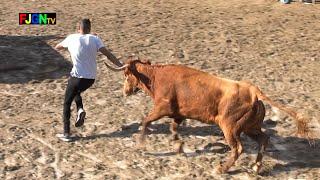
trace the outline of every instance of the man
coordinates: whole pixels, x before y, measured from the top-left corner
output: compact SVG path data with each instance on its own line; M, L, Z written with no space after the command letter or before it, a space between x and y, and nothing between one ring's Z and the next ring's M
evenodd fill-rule
M64 141L68 142L72 140L70 132L70 109L72 101L75 100L77 107L77 118L75 124L76 128L77 127L83 126L86 113L83 108L82 98L80 94L92 86L95 80L97 71L96 58L97 52L99 51L106 56L113 63L118 66L122 66L122 64L110 51L106 49L101 39L95 35L90 34L91 28L91 23L89 19L82 19L79 24L78 32L80 33L70 35L60 43L56 45L55 49L59 50L61 49L68 48L69 52L70 52L73 65L70 75L65 93L65 96L63 108L63 112L64 134L57 134L57 137Z

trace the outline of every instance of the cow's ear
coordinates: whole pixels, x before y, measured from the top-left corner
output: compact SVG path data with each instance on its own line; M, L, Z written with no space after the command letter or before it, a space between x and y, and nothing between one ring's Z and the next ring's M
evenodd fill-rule
M143 63L146 64L151 65L151 62L148 60L144 60Z
M134 59L136 59L134 55L130 55L130 57L129 55L125 63L130 64L136 60Z
M129 69L131 73L135 70L136 70L136 65L135 67L136 61L130 61L128 69Z

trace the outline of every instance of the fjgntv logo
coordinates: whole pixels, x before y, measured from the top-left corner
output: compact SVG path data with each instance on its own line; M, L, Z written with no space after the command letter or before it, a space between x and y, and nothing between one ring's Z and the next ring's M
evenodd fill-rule
M56 23L56 13L19 13L19 25L55 25Z

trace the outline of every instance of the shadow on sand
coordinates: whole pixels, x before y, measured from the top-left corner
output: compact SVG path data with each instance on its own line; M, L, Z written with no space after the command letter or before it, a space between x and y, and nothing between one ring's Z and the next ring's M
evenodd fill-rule
M179 126L178 132L182 137L191 135L198 136L213 136L211 135L218 136L222 136L222 132L221 131L217 126L212 125L210 126L193 127L183 126ZM90 140L98 138L116 138L118 137L123 138L128 137L132 137L132 135L139 132L139 128L140 124L138 123L132 123L132 124L125 126L121 126L121 131L116 131L109 134L101 134L84 137L80 138L83 140ZM169 129L170 125L166 123L167 124L152 124L148 127L152 130L147 134L169 134L171 133Z
M268 121L268 124L265 124L266 132L270 137L271 141L264 156L269 156L275 159L284 161L285 165L276 164L272 173L276 173L286 171L293 171L299 168L320 168L320 151L319 149L320 139L314 139L315 145L311 148L307 139L298 137L283 137L278 135L276 131L270 128L274 128L276 123ZM198 136L223 136L221 131L216 125L208 125L206 126L191 127L185 126L180 126L178 130L179 134L184 137L184 141L188 141L187 137L191 135ZM130 137L134 134L139 132L139 123L134 123L127 126L122 127L121 131L117 131L107 134L101 134L78 138L81 140L91 140L99 138L121 138ZM218 142L210 143L209 143L201 150L197 150L193 153L190 153L190 156L196 156L205 153L225 153L231 149L227 145ZM169 124L154 124L149 127L153 130L148 134L170 134L169 128ZM244 146L245 152L243 153L255 154L257 153L256 144L248 138L241 138ZM171 156L177 154L174 152L166 152L164 153L145 153L146 155L161 156ZM268 175L268 173L262 173L262 175Z
M47 79L56 79L61 77L67 75L73 65L68 61L54 49L49 45L45 42L52 39L57 39L57 36L14 36L0 35L0 83L12 84L13 83L26 83L33 80L37 81L41 81Z

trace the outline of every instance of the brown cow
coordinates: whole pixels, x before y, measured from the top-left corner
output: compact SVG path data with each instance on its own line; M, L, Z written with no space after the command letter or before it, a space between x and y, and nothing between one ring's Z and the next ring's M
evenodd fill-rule
M259 88L247 82L230 80L222 78L194 69L180 65L151 65L149 61L129 60L123 67L115 69L106 64L110 68L114 70L124 70L125 79L124 88L124 95L131 95L137 88L141 89L151 96L154 102L154 106L152 110L142 122L142 127L140 141L143 142L145 138L147 126L152 122L166 116L174 119L170 127L174 140L179 140L177 132L177 128L180 123L187 118L198 120L205 123L215 123L221 128L224 134L226 141L231 148L231 156L225 163L218 168L218 172L222 173L227 172L230 167L234 164L243 150L240 138L240 134L243 132L259 144L259 149L255 164L253 168L257 173L260 170L263 153L268 143L269 138L265 133L261 131L261 127L265 114L265 107L261 100L265 101L274 106L286 112L297 120L298 132L303 134L307 132L307 125L306 120L302 118L295 112L271 100L261 92ZM182 153L182 142L178 150Z

